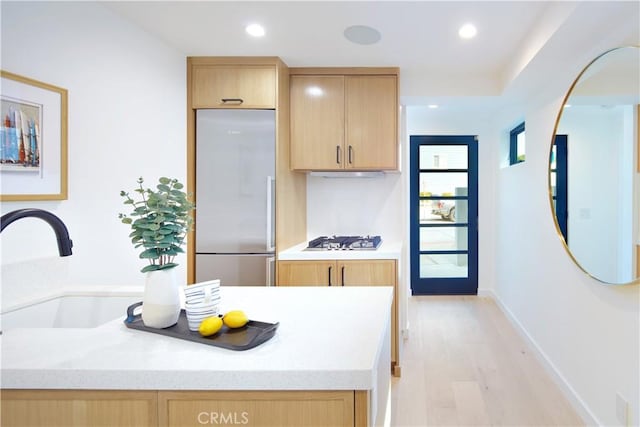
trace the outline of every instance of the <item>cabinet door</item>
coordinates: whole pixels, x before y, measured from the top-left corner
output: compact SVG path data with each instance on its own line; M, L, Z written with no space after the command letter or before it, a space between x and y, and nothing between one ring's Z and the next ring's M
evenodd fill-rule
M335 261L278 261L278 280L277 285L282 286L327 286L338 285L336 278L336 265Z
M290 79L290 94L291 168L295 170L338 170L343 168L345 157L344 146L344 76L329 76L293 75Z
M274 66L268 65L263 66L255 65L198 65L193 67L192 76L192 108L222 108L271 109L275 108L276 80L276 71Z
M397 80L395 76L386 75L382 76L346 76L346 140L345 144L346 156L345 167L353 169L397 169L397 157L398 153L397 134L398 101L397 96Z
M337 272L339 276L338 284L345 286L395 286L396 282L396 275L395 260L348 260L346 261L338 261L337 266Z
M369 411L368 402L355 402L355 392L351 390L338 390L334 391L204 391L158 392L159 408L159 427L197 427L205 425L240 425L262 427L272 426L285 427L346 426L354 427L355 423L355 411L362 413Z
M13 426L66 426L70 427L103 426L141 427L157 425L157 392L153 391L63 390L7 390L2 390L1 425L6 427Z

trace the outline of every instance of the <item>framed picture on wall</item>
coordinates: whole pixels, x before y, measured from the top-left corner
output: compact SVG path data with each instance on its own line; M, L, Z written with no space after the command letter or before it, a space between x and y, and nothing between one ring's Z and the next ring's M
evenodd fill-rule
M62 88L4 71L0 70L0 121L0 201L67 200L67 90Z

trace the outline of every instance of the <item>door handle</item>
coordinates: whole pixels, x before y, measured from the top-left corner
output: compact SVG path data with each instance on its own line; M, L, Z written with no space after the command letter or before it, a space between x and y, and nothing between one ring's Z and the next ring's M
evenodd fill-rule
M337 164L341 164L341 148L338 144L338 146L336 146L336 162Z
M332 268L334 267L329 266L328 269L328 286L332 286L332 279L331 281L332 275Z
M345 284L345 266L342 266L341 269L341 279L342 285L344 288Z
M350 144L348 147L348 163L350 164L354 163L352 162L353 152L353 148Z
M270 257L266 258L266 285L269 286L273 286L273 269L275 262L275 257Z

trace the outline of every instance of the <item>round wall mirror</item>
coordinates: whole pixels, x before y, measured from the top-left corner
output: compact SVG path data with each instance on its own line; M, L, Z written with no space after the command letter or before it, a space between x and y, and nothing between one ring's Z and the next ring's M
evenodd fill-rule
M549 168L549 190L551 207L558 233L569 255L583 271L600 282L607 284L640 283L640 154L638 149L640 113L640 45L612 49L598 56L585 67L570 87L558 116L551 145Z

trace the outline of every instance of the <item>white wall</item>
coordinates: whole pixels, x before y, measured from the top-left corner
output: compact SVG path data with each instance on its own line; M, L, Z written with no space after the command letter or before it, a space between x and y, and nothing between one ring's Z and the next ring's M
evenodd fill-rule
M497 179L497 245L496 249L497 277L495 292L502 305L532 341L565 386L575 396L585 415L601 425L621 425L616 416L616 393L620 393L630 404L631 423L636 426L640 417L639 379L640 317L640 286L605 286L585 275L573 262L565 251L554 226L547 190L548 156L555 120L563 99L558 98L539 105L530 105L526 112L527 154L525 163L498 170ZM503 128L511 123L505 118ZM572 80L567 79L567 88Z
M25 207L43 208L57 214L66 224L74 243L73 256L59 259L54 232L43 222L36 219L21 220L10 225L2 234L2 288L24 285L25 281L44 281L83 285L140 285L145 277L138 270L145 265L127 239L130 230L117 219L117 213L126 211L119 195L120 190L133 190L137 177L142 176L152 185L161 175L186 179L186 122L185 113L186 85L185 56L124 21L97 3L81 2L2 2L2 69L68 89L69 200L44 202L2 202L2 213ZM185 275L186 258L182 256L179 274Z

